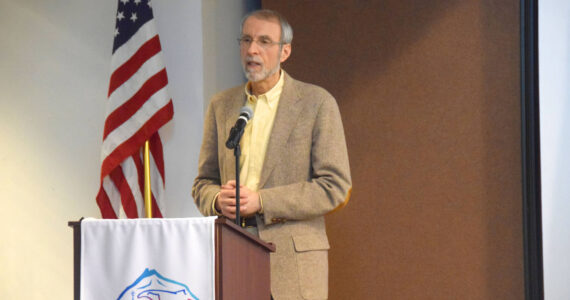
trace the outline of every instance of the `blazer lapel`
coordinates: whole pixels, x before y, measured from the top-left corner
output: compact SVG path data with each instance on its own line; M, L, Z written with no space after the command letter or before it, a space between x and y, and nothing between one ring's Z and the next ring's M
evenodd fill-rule
M295 82L287 73L285 73L284 84L280 98L272 130L270 135L263 166L260 177L259 188L263 187L268 179L277 162L281 152L287 141L292 131L295 126L295 122L302 108L297 102L301 100L296 87Z
M229 132L234 125L239 116L240 109L245 103L245 94L246 93L243 92L236 94L233 98L229 99L227 105L224 106L225 112L221 115L228 116L225 122L224 127L223 138L221 142L223 143L224 166L226 166L226 170L222 171L225 175L225 182L221 182L225 185L228 180L236 179L235 166L235 161L234 150L226 148L225 143L229 136Z

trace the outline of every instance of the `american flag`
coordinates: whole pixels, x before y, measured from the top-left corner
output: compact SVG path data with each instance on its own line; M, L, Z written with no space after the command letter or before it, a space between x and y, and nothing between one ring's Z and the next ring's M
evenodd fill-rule
M173 117L173 103L167 92L168 79L162 56L160 41L155 25L150 0L119 0L117 10L107 107L107 115L104 129L102 151L101 182L99 191L96 199L103 218L118 218L123 210L127 218L144 217L144 172L141 148L147 139L150 143L150 161L153 217L162 217L164 210L163 198L164 192L164 165L162 145L158 130Z

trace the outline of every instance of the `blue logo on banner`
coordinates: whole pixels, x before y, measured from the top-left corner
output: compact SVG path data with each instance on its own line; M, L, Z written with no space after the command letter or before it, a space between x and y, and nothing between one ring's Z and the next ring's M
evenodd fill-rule
M155 270L150 270L147 268L135 281L122 292L118 298L118 300L133 300L137 299L160 300L199 300L189 289L186 285L164 277Z

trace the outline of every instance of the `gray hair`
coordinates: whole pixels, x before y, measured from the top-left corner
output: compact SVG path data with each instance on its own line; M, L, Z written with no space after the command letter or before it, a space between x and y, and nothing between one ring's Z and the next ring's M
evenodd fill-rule
M276 20L279 22L281 29L280 44L291 44L293 37L293 31L291 26L285 18L279 13L275 11L267 9L263 9L261 10L256 10L249 13L245 15L242 19L240 27L240 35L243 31L243 26L246 20L250 17L255 17L259 19L266 20Z

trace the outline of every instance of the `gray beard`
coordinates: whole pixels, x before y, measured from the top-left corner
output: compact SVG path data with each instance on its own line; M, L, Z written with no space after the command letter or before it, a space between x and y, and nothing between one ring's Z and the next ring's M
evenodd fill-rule
M263 80L276 73L280 68L280 63L275 66L275 68L268 70L264 68L261 71L257 72L251 72L247 71L246 66L242 65L243 70L246 77L250 82L255 82Z

